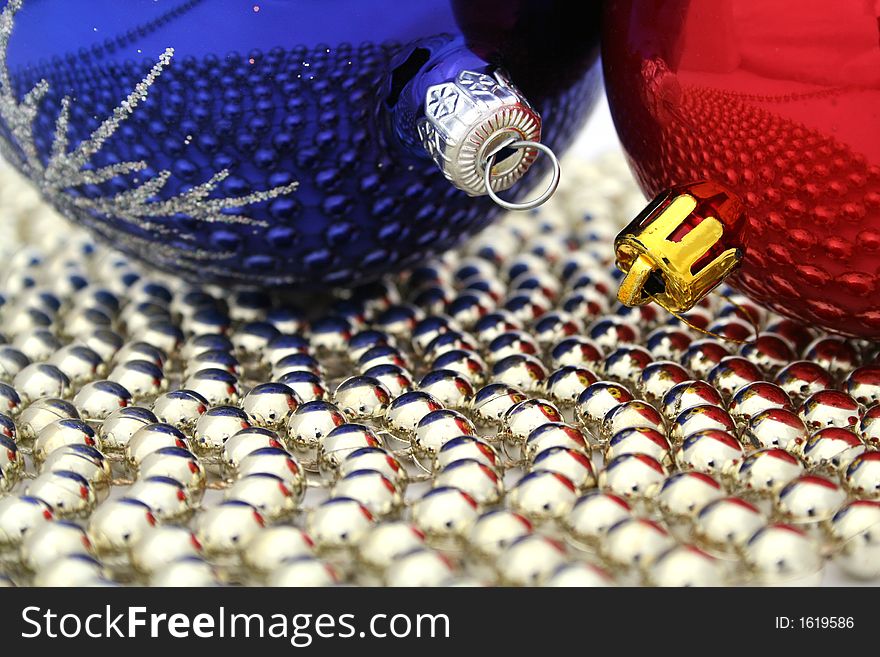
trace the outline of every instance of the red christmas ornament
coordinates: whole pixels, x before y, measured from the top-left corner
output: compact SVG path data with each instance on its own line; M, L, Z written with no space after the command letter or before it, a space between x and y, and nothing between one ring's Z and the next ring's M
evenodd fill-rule
M606 6L603 55L608 96L618 133L638 182L649 197L661 196L617 238L620 268L633 273L621 290L621 300L634 305L667 295L662 303L678 311L697 301L676 291L733 248L737 260L727 281L763 305L782 314L838 332L863 337L880 337L880 3L876 0L610 0ZM679 242L708 217L711 221L685 250ZM705 190L720 189L714 199L705 200ZM698 298L709 290L686 290ZM667 235L678 216L681 225ZM703 180L713 187L692 187ZM709 212L714 204L728 211Z

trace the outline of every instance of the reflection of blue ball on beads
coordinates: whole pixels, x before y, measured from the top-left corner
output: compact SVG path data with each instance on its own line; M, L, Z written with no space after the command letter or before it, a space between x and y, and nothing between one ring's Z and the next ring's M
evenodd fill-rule
M511 0L501 9L487 0L423 0L415 4L381 0L269 1L189 0L169 4L142 0L71 3L66 0L12 0L3 11L14 17L11 34L1 34L9 77L0 76L0 146L6 158L38 185L46 198L62 212L117 247L152 264L194 280L247 285L282 285L305 281L330 285L352 284L417 263L484 227L498 210L486 197L472 197L451 185L408 130L424 111L414 90L476 64L490 71L501 65L543 118L542 141L558 151L566 146L591 107L597 90L595 25L571 27L562 0ZM511 198L522 197L545 166L540 158L526 181L506 193Z

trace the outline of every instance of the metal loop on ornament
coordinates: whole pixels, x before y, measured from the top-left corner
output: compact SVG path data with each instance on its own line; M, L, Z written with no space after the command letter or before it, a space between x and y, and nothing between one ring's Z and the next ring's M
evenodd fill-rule
M557 156L549 147L544 144L529 140L514 140L502 143L489 154L484 165L484 183L487 194L496 204L508 210L523 211L535 208L543 204L554 194L560 181L561 169ZM550 183L542 194L536 198L531 200L517 203L504 200L492 189L492 169L495 164L495 159L504 148L523 149L535 149L550 157L553 169Z

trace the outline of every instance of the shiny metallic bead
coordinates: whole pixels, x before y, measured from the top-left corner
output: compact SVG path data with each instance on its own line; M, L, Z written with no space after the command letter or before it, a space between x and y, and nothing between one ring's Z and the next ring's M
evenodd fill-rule
M293 306L284 306L269 309L265 315L266 321L270 322L283 335L301 332L305 327L305 313L300 309Z
M794 360L795 354L785 339L772 333L760 333L751 341L740 348L740 354L758 366L762 372L771 375Z
M727 432L736 435L736 426L729 413L719 406L707 404L695 405L679 413L671 424L670 438L676 445L680 445L686 437L698 431L713 429Z
M137 543L147 529L156 525L156 520L149 506L139 500L128 498L123 498L104 501L89 518L87 531L97 555L112 555L121 553Z
M703 339L692 342L681 357L681 365L700 380L707 378L711 370L720 363L723 358L730 355L729 351L719 342L714 339Z
M510 509L522 514L534 522L541 523L553 520L560 520L570 512L577 498L578 493L575 484L564 475L550 470L526 473L510 490L507 497L507 502Z
M628 499L649 499L654 497L659 490L667 474L665 467L657 460L645 454L622 454L608 462L599 474L598 483L601 489Z
M731 473L738 467L744 456L743 447L734 435L725 431L716 429L708 429L695 432L688 435L677 449L675 453L675 461L682 470L693 470L711 475L725 475Z
M866 448L857 435L848 429L829 427L815 432L804 444L799 453L806 467L811 470L835 474L846 468L858 455L864 452Z
M238 404L241 392L237 377L228 371L215 368L210 368L197 371L185 379L183 387L198 394L207 401L209 405L214 406L228 404Z
M34 364L47 361L55 352L62 348L62 344L58 338L47 328L35 328L23 331L16 335L12 346L23 354Z
M544 586L551 587L571 587L586 588L614 586L614 581L610 574L598 566L581 561L576 561L559 566L544 582Z
M842 483L851 494L863 499L880 499L880 452L871 450L856 456L846 467L842 474Z
M186 362L204 352L213 351L221 351L230 352L234 349L231 340L225 335L217 333L204 333L190 336L181 348L180 356Z
M125 460L127 465L135 471L147 455L163 447L176 447L188 449L189 445L185 435L180 431L171 425L162 423L155 423L144 426L136 431L126 445L124 449Z
M583 392L590 386L598 381L598 377L591 371L583 367L569 366L563 366L551 373L544 383L544 390L550 399L562 407L573 407Z
M58 350L48 359L48 363L54 365L63 372L74 386L78 386L93 380L104 369L103 362L98 354L88 347L77 344L71 344Z
M272 379L278 381L285 377L285 375L295 372L308 372L320 377L325 375L324 369L318 360L309 354L305 353L295 353L287 355L273 364L271 370Z
M527 438L523 447L523 455L528 461L532 461L538 453L552 447L563 447L579 451L585 455L589 455L589 446L587 438L581 430L576 427L560 422L547 422L534 429Z
M602 370L605 378L609 380L618 382L630 388L634 388L640 380L644 369L653 361L653 357L646 349L636 346L620 346L613 351L605 358Z
M499 430L499 436L514 443L522 444L526 442L531 432L546 423L560 423L564 421L562 414L552 403L543 399L527 399L509 408L502 418L501 426Z
M44 501L35 497L23 496L5 496L0 499L0 545L5 548L18 546L29 531L54 519L54 515L50 506Z
M537 392L542 390L543 384L548 375L546 369L541 361L535 357L524 354L517 354L503 358L492 366L492 377L494 381L518 388L528 392Z
M194 509L195 503L188 493L185 485L171 477L158 476L140 477L127 491L126 497L140 501L147 505L157 519L163 522L173 522L188 519Z
M547 448L539 452L532 460L530 467L530 472L550 471L564 475L580 491L595 487L597 482L592 463L589 458L582 450L559 446Z
M679 361L687 350L694 339L684 331L668 326L662 326L653 330L646 336L644 344L655 360Z
M487 360L490 365L494 365L509 356L516 355L528 355L535 356L540 354L541 349L538 343L530 334L523 330L513 330L501 334L494 338L488 345L486 349Z
M251 428L250 421L245 411L235 406L214 406L198 417L193 433L193 446L198 453L207 454L218 454L223 448L224 443L232 436L243 429Z
M542 349L547 350L563 339L583 332L584 326L580 319L574 314L564 311L551 311L543 315L534 322L531 330Z
M217 369L224 370L238 377L242 371L241 366L237 358L229 352L224 350L211 350L202 352L186 361L186 365L184 369L184 376L188 377L197 372L204 369Z
M142 360L134 360L117 365L109 375L108 380L118 383L131 395L132 399L140 400L153 397L161 393L167 388L168 383L161 368L150 362Z
M453 370L441 369L443 370L434 370L425 375L418 384L419 389L431 395L445 407L464 410L469 408L474 394L474 389L470 380L465 376Z
M856 426L859 422L860 408L858 403L846 393L835 390L824 390L813 394L805 400L798 410L798 413L810 431L815 431L827 427L851 428Z
M354 331L351 321L341 316L326 315L312 322L310 340L312 347L318 354L340 354L344 353L349 339Z
M608 352L623 344L631 344L638 343L640 339L640 331L629 321L611 316L605 316L592 324L587 331L587 337L603 350Z
M278 379L278 382L290 387L303 402L316 401L326 399L330 396L330 392L321 377L311 372L289 372Z
M307 555L285 559L269 573L266 579L266 585L273 587L295 588L310 587L322 587L333 586L339 583L341 578L333 566L314 557Z
M278 383L262 383L253 387L241 400L241 406L252 425L275 431L281 430L284 426L289 415L295 411L300 402L293 390L284 384Z
M599 552L606 561L615 567L644 569L650 567L659 556L675 545L675 541L659 523L646 518L630 517L621 520L609 528L606 534L599 542Z
M672 387L663 398L661 405L661 411L668 420L673 420L681 413L694 406L709 405L723 407L724 403L718 391L705 381L685 381Z
M807 347L803 354L803 358L808 361L814 362L826 370L837 379L841 379L858 365L858 354L855 348L844 337L826 335L815 340Z
M482 345L489 345L499 336L505 333L513 331L520 331L524 329L524 323L507 310L499 309L480 318L474 325L472 330L473 334Z
M162 568L155 571L149 579L149 585L155 587L207 587L218 586L220 583L217 572L214 566L199 557L191 556L185 556L169 562Z
M755 448L764 448L777 447L792 453L798 453L807 439L808 434L806 426L799 416L790 410L770 408L753 416L743 434L743 443Z
M262 361L264 365L271 366L279 362L286 357L295 354L309 354L311 348L308 339L303 335L296 333L282 333L272 338L262 351Z
M844 382L844 387L847 393L856 401L867 408L880 402L880 366L876 365L866 365L858 368L849 373Z
M166 354L156 347L147 343L141 342L129 342L122 346L115 354L113 359L115 363L120 364L136 360L149 362L159 368L163 368L167 359Z
M375 519L370 511L363 504L351 498L339 497L332 497L314 508L308 516L306 531L313 541L318 552L336 551L355 547L375 524Z
M550 351L550 357L552 366L557 369L566 366L583 367L594 371L600 366L604 359L603 353L599 346L587 338L579 336L571 336L559 341Z
M450 317L443 315L432 315L421 320L415 325L410 336L410 340L417 354L424 354L427 347L437 336L451 330L457 330L457 325Z
M346 415L335 405L329 402L316 400L301 404L294 413L289 416L287 422L287 438L290 444L297 449L304 451L309 451L317 449L322 441L331 431L347 422Z
M707 374L707 381L726 399L730 399L739 389L748 384L762 380L762 372L750 361L740 356L726 356Z
M238 500L226 500L203 510L195 518L195 534L205 553L208 557L232 554L244 549L265 525L265 520L254 506Z
M56 517L61 518L81 517L90 513L94 508L97 502L95 491L87 480L79 474L69 471L46 471L26 483L24 490L25 495L36 497L43 500L51 506Z
M471 403L471 408L474 421L479 426L491 426L496 427L500 425L506 413L514 406L528 398L524 392L514 387L499 383L490 383L477 391Z
M490 444L475 436L461 435L446 442L438 451L433 460L432 467L435 472L440 471L453 462L463 459L475 460L499 472L502 466L502 462L498 453Z
M763 513L754 505L739 497L722 497L706 504L697 514L694 524L694 534L700 545L709 549L727 553L743 546L756 531L765 525L766 519Z
M172 478L185 486L189 495L195 499L200 499L206 484L206 471L196 456L185 448L174 446L166 446L158 449L145 456L139 465L138 476L143 477L159 476Z
M760 585L801 585L812 586L818 584L823 563L818 544L805 533L791 525L779 523L767 526L756 531L744 546L744 561Z
M601 424L600 437L603 442L607 442L615 435L625 429L644 427L653 429L662 433L666 431L663 417L654 407L642 400L630 400L614 407L608 411Z
M614 434L606 446L604 452L606 462L610 461L619 455L631 453L648 455L667 466L672 466L672 449L664 434L649 427L637 427L624 429Z
M24 368L32 362L24 353L17 349L3 344L0 348L0 381L9 384L13 381L15 376Z
M419 422L411 439L412 447L418 454L433 457L447 441L461 435L476 435L477 431L472 422L465 415L450 409L440 409L426 414Z
M123 337L114 331L107 329L98 329L86 335L80 337L81 341L99 355L105 363L109 363L117 351L121 348L124 343Z
M779 516L787 522L798 524L816 523L830 519L846 500L846 492L834 482L822 477L814 475L801 475L784 486L779 492L776 499L776 510Z
M425 539L425 534L419 529L406 521L394 521L375 525L357 545L357 556L360 563L374 570L383 572L397 562L400 557L423 546Z
M811 395L822 390L832 388L834 384L834 378L821 365L808 361L795 361L782 368L776 375L774 382L787 393L793 402L799 404Z
M123 386L116 382L108 380L100 380L85 384L75 396L73 402L83 420L89 420L102 421L108 418L114 411L132 404L132 394Z
M644 367L636 384L636 389L645 400L659 408L663 399L672 387L680 383L690 380L690 375L683 367L671 361L654 361Z
M399 460L391 453L380 447L361 447L348 454L339 464L337 476L344 477L358 470L371 470L379 472L395 484L398 489L402 490L406 487L408 480L407 471Z
M256 473L238 479L224 491L224 499L243 501L256 508L260 515L268 521L275 521L293 514L298 509L299 497L279 476L265 473Z
M391 587L430 587L439 586L455 573L455 569L449 558L440 553L425 547L418 547L400 556L390 565L385 574L385 585Z
M13 379L14 391L24 405L46 398L67 397L70 392L70 382L66 375L54 365L39 362L35 362L22 369ZM9 385L4 387L9 390Z
M798 458L781 448L764 448L750 453L744 458L737 471L735 477L737 485L742 489L744 494L752 494L760 496L772 496L776 494L791 481L803 474L804 469Z
M25 467L24 456L19 450L14 440L5 436L0 436L0 490L5 491L11 490L19 480Z
M198 558L202 553L201 546L193 533L187 528L175 526L161 526L157 525L145 528L141 533L138 539L131 545L130 554L131 565L140 574L149 576L159 572L176 560L192 557Z
M8 438L14 442L17 434L17 430L15 422L10 416L0 413L0 437Z
M531 523L525 516L506 509L495 509L482 514L476 520L468 532L466 541L468 549L471 553L480 559L487 560L493 560L497 558L516 540L533 532L533 527Z
M347 354L353 363L357 363L362 356L374 347L379 346L397 347L397 341L385 331L371 329L358 332L350 337L347 347ZM280 354L282 357L291 353L306 353L308 344L306 340L303 348L295 351L290 350L285 353Z
M514 540L499 556L496 566L501 584L509 586L541 586L559 568L568 560L565 548L563 544L551 538L536 534L528 534Z
M100 499L106 495L111 484L112 474L111 463L101 452L94 447L83 444L68 444L51 451L41 465L41 471L64 470L73 471L87 479Z
M615 408L634 399L629 390L617 383L606 381L599 381L588 387L579 397L575 406L575 418L583 427L594 434L598 432L606 415Z
M103 423L99 426L98 433L102 445L102 449L110 453L123 451L131 438L137 430L149 424L157 423L158 419L150 410L137 406L128 406L118 409L109 414Z
M263 351L272 340L280 334L278 330L271 323L263 321L249 321L236 329L231 335L231 339L237 353L243 355L261 355Z
M159 396L152 404L152 410L160 422L172 425L181 431L190 432L195 428L198 418L208 410L209 403L203 396L196 392L185 389L179 389L171 391Z
M412 521L429 539L460 539L465 536L479 515L479 506L476 500L462 490L448 486L433 488L413 503L411 510Z
M341 382L334 393L334 403L344 415L353 419L362 420L378 419L383 417L391 401L390 391L379 381L370 377L362 376L353 376Z
M452 462L445 466L435 477L433 483L434 487L452 487L460 489L469 495L481 506L490 506L499 502L504 492L504 484L502 478L494 468L475 459L464 458Z
M22 400L14 387L0 383L0 408L2 408L5 416L15 418L22 410Z
M445 369L453 370L465 376L475 384L480 385L485 379L489 369L481 357L474 351L462 349L455 349L445 352L436 357L430 364L430 370Z
M373 429L365 425L350 423L345 423L331 430L319 445L317 454L318 468L327 480L332 480L335 475L341 461L357 449L364 447L381 447L382 443Z
M165 353L170 355L176 353L183 341L184 337L183 333L177 326L166 320L157 318L149 321L149 323L136 331L132 331L130 336L133 340L146 342L160 349Z
M42 567L36 572L31 584L36 587L82 587L93 586L102 582L107 582L107 573L102 563L90 555L78 554L63 555Z
M431 395L422 391L411 391L403 394L393 400L387 408L384 419L385 425L389 430L399 435L400 439L411 438L415 433L420 421L430 413L442 409L442 405Z
M403 504L403 498L400 490L393 481L379 471L366 469L361 469L350 472L338 479L331 490L331 497L343 497L355 499L368 509L375 518L382 518L397 513Z
M88 555L94 554L93 547L85 531L73 522L61 520L41 523L26 533L20 547L19 557L23 566L33 572L43 569L60 556L73 554Z
M858 434L867 445L874 449L880 448L880 403L868 409L862 415L858 427Z
M859 579L868 580L880 577L880 502L870 500L856 500L841 508L833 517L829 526L829 532L835 543L834 561L847 575Z
M302 495L306 485L304 473L301 466L295 458L283 449L272 447L262 447L251 452L242 459L237 469L237 474L239 478L259 473L267 473L280 477L298 496Z
M77 419L61 419L50 423L41 429L33 445L33 458L38 464L43 462L51 452L63 446L80 444L100 449L101 445L94 430L86 423Z
M390 393L393 399L413 390L415 386L412 376L409 371L396 365L389 364L373 366L362 373L365 376L374 378L384 385Z
M752 417L769 409L782 409L790 411L794 410L787 395L780 387L770 383L760 381L743 386L735 393L730 402L728 408L731 416L738 425L742 427L748 424Z
M621 520L630 517L631 511L629 504L621 497L607 492L591 491L578 499L567 516L562 521L562 525L565 530L576 542L587 545L596 545L601 538L606 534L609 528Z
M265 447L283 448L283 444L277 434L273 431L258 427L250 427L236 432L223 443L222 462L228 472L234 473L244 457L257 449Z
M17 419L18 430L17 435L17 441L27 444L34 441L39 432L47 425L59 419L79 419L78 411L70 402L55 398L48 398L35 401L23 410Z
M395 347L385 345L381 345L372 348L365 352L359 359L357 365L361 372L378 365L391 364L407 369L411 369L411 364L406 356L399 350Z
M241 557L243 564L251 570L264 574L272 571L279 567L287 560L312 556L314 547L312 539L301 529L287 525L277 525L268 527L258 532L242 552Z
M654 586L672 587L721 586L725 585L725 572L723 563L693 545L679 545L669 549L659 556L651 566L646 576L647 581Z
M657 507L668 522L693 519L698 511L707 504L723 497L724 492L721 486L715 479L704 473L693 471L686 471L672 474L665 480L656 497Z
M476 352L479 348L477 340L467 333L454 330L448 330L438 335L427 344L423 351L422 356L425 361L431 361L450 351L457 350ZM407 366L406 361L396 349L392 352L392 348L384 347L378 351L379 355L383 353L401 361L396 364Z

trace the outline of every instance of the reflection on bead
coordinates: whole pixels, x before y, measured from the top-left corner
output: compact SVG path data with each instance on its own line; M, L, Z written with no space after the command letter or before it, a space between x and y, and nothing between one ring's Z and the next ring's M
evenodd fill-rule
M316 507L309 515L307 523L307 532L314 542L317 551L334 551L355 546L364 537L376 521L370 511L363 505L354 499L342 497L336 497L327 500Z
M719 406L704 404L700 405L693 406L679 413L671 424L670 437L675 444L680 445L685 438L698 431L713 429L727 432L736 435L736 426L729 413Z
M751 494L768 497L776 494L785 486L803 473L804 469L798 458L786 451L778 448L763 448L748 454L743 460L736 473L736 482L742 489L744 494Z
M800 452L804 463L808 469L835 474L846 467L860 454L865 451L865 447L856 434L847 429L828 427L815 432L804 444Z
M528 534L513 541L500 555L497 562L497 568L500 581L503 585L514 586L539 586L567 561L565 547L556 540L536 534Z
M761 585L816 585L821 574L822 560L818 546L808 535L792 526L785 524L773 524L759 530L750 539L744 547L744 556L746 563Z
M842 482L850 493L864 499L880 499L880 451L866 451L852 459L843 471Z
M418 528L404 521L393 521L377 525L357 544L357 555L359 562L369 568L379 571L384 571L391 566L403 555L424 546L425 535Z
M684 470L693 470L711 475L724 475L730 473L738 467L744 455L744 450L735 436L725 431L714 429L709 429L692 433L687 436L675 453L675 459L679 467Z
M31 571L38 571L45 567L61 555L70 555L74 554L89 555L94 555L93 547L85 531L75 523L63 520L57 520L49 522L41 523L26 533L20 547L20 559L23 566Z
M798 410L798 413L810 431L814 431L827 427L851 428L858 424L860 408L857 402L844 392L833 390L824 390L813 394L805 400Z
M848 575L860 579L868 580L880 577L880 501L858 500L850 503L840 509L832 518L829 529L831 537L835 542L835 551L834 560Z
M454 567L447 557L433 550L422 547L418 547L398 557L395 561L387 570L385 577L385 585L392 587L427 587L438 586L454 573Z
M176 560L188 557L199 557L202 552L201 546L190 530L184 527L170 526L150 526L145 529L131 547L130 554L131 564L136 571L148 577L160 571L168 565Z
M100 505L90 517L87 531L93 543L95 551L98 555L112 555L126 550L139 541L145 532L156 524L156 520L148 506L139 500L122 498L122 499L109 500Z
M656 497L657 506L668 522L693 519L697 512L709 503L721 498L725 493L720 484L710 476L704 473L693 471L686 471L672 474L665 480Z
M7 496L0 499L0 546L7 547L17 547L26 535L34 528L52 521L54 517L50 506L44 501L34 497L22 496Z
M427 492L413 504L411 513L414 524L431 539L461 539L467 533L479 514L479 505L471 496L457 488L447 486L435 488Z
M477 391L471 403L471 407L475 423L479 426L496 426L500 425L505 415L509 409L528 398L523 391L508 385L497 383L490 383Z
M780 448L794 454L798 453L807 439L808 435L806 426L799 416L791 411L783 409L768 409L753 416L743 434L743 443L755 448Z
M721 562L695 546L689 545L679 545L668 550L658 557L647 574L647 579L653 586L671 587L720 586L724 585L724 569Z
M264 574L272 571L281 566L286 560L312 556L314 544L310 537L302 530L288 525L278 525L268 527L257 534L249 543L241 556L243 564L253 571Z
M204 551L207 556L217 556L235 553L246 548L247 544L254 538L265 524L263 517L252 505L236 500L227 500L204 510L196 517L195 534Z
M551 587L572 587L585 588L614 586L614 580L607 572L597 566L584 562L577 561L559 566L544 582L544 586Z
M617 567L647 569L662 554L674 545L675 541L661 525L651 520L644 518L631 517L621 520L609 528L606 534L599 542L600 553L607 562Z
M744 545L755 532L766 524L765 517L757 507L739 497L722 497L709 503L698 512L694 525L694 534L701 545L712 550L728 553Z

